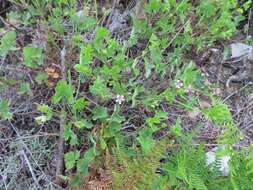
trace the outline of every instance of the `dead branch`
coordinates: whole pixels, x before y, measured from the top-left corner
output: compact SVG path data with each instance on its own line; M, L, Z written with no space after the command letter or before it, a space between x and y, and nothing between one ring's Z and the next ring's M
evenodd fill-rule
M111 11L107 20L106 27L108 28L111 21L112 16L115 10L117 3L118 5L118 0L114 0L113 3Z
M66 117L65 106L63 102L62 107L62 108L60 116L60 130L58 144L58 151L56 167L56 182L58 185L62 185L62 181L61 177L63 173L64 167L64 145L65 147L64 140L64 128L66 124ZM65 45L61 51L61 71L62 79L66 81L67 80L66 73L66 67L65 62L66 50Z
M2 24L3 22L6 27L11 27L16 30L20 32L22 32L22 30L21 30L11 23L6 20L1 16L0 17L1 22L2 20Z

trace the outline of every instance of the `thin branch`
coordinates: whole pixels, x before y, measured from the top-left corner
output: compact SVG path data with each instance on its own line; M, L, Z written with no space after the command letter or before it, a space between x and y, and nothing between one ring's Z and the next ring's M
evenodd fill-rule
M9 140L17 141L27 139L42 137L56 137L60 135L57 133L41 133L39 134L38 134L27 136L20 137L16 138L12 138L0 139L0 141L11 141Z
M5 25L8 27L11 27L18 31L23 32L21 30L14 25L7 21L0 15L0 19L4 24Z
M64 46L61 51L60 53L61 57L61 71L62 79L66 81L67 80L66 73L65 56L66 58L66 47Z
M33 72L37 72L30 69L24 68L20 68L16 67L15 69L15 67L5 66L0 66L0 70L7 70L21 72L25 73L26 72L28 73Z
M108 28L113 14L115 10L117 3L118 5L118 0L114 0L113 3L112 9L109 16L107 20L106 27Z
M36 176L34 172L31 164L24 150L21 150L20 152L22 156L23 156L26 163L28 167L33 179L36 184L38 189L42 189L41 188L40 184L39 184Z
M248 83L245 85L237 91L235 91L226 97L223 101L224 102L225 102L233 96L240 92L250 85L252 85L252 83Z
M62 181L61 176L63 175L64 161L64 145L65 147L64 140L64 128L66 124L66 116L65 105L63 102L62 107L62 108L60 116L60 130L58 144L58 153L56 167L56 182L58 185L62 185ZM66 48L65 45L61 51L61 71L62 79L66 81L67 80L66 73L65 57L66 55Z
M247 39L249 37L250 23L250 22L252 15L252 11L253 5L252 5L249 11L248 19L247 28Z
M6 182L6 177L7 179L6 175L4 176L0 174L1 177L5 188L5 190L8 190Z
M62 108L62 112L60 118L60 129L58 145L58 153L56 167L56 182L59 186L60 185L62 184L62 180L61 177L63 173L64 161L64 131L64 127L66 123L66 114L64 110L64 108Z

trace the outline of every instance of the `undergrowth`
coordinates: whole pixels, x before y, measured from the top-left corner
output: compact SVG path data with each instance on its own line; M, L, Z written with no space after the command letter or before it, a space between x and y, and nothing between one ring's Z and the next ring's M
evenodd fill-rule
M156 172L160 166L160 162L159 162L164 155L164 151L166 147L167 142L157 142L153 148L148 152L143 152L138 150L138 148L134 148L126 152L119 149L115 150L113 155L116 158L108 163L108 167L112 169L114 178L113 189L120 189L124 186L124 189L165 189L168 185L165 177L159 176Z
M240 140L241 134L235 125L229 108L213 91L212 85L207 84L207 78L195 64L193 55L213 46L219 40L228 40L236 33L238 24L245 19L242 15L244 10L248 9L250 0L240 7L235 0L209 1L169 0L165 1L151 0L144 5L146 18L141 20L131 17L132 28L129 39L121 42L105 27L103 20L108 18L108 11L99 19L96 1L83 2L83 10L77 10L77 0L42 0L10 0L17 8L8 14L10 27L16 23L25 26L18 30L1 28L0 56L4 60L15 53L20 57L19 61L9 63L34 71L32 76L35 84L26 79L12 83L11 79L4 76L0 78L0 87L5 89L14 85L18 86L17 93L24 96L34 96L33 91L35 87L44 86L55 91L50 100L37 106L38 115L34 116L38 126L58 120L64 130L60 135L64 140L65 147L64 152L65 169L59 178L73 187L89 183L80 176L90 176L90 170L103 168L110 171L112 176L111 189L178 189L215 190L219 189L250 190L253 186L253 175L252 148L234 149L234 145ZM212 166L206 164L206 151L205 142L194 141L194 135L198 134L197 129L191 137L183 127L183 122L179 117L168 123L168 117L171 113L164 110L164 104L180 110L185 114L208 121L222 130L217 142L217 147L224 147L221 154L231 156L229 176L220 175L218 158ZM17 43L18 37L26 27L34 27L39 24L40 38L34 38L28 43L23 44ZM14 114L9 108L13 102L0 98L0 116L2 120L11 120ZM208 100L208 104L203 107L203 97ZM167 131L166 133L156 137L161 131ZM196 123L198 130L202 127L200 123ZM128 131L130 125L134 130ZM136 110L133 115L130 110ZM139 113L141 116L134 120Z

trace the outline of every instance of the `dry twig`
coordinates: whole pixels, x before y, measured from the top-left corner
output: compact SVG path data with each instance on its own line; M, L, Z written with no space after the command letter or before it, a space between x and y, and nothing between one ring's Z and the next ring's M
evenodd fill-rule
M11 23L6 20L1 16L0 15L0 19L4 24L5 25L8 27L11 27L20 32L23 32L21 30Z
M21 150L20 153L24 158L25 161L28 167L33 179L36 184L38 189L42 189L41 188L39 184L36 176L34 172L31 164L24 150Z
M65 106L63 102L62 107L62 108L60 116L60 131L58 145L58 151L56 167L56 182L59 186L60 185L62 184L62 180L61 177L63 173L64 163L64 128L66 123L66 119ZM65 62L66 50L65 45L61 51L61 69L62 79L66 81L67 80L66 73L66 67Z

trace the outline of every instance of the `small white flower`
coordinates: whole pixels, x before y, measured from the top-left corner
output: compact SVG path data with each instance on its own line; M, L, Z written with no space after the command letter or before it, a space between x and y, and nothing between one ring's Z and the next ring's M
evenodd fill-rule
M178 89L183 87L183 82L179 80L178 79L175 83L175 87L178 88Z
M187 88L185 91L185 93L191 93L191 89Z
M125 101L125 97L122 95L117 94L116 98L116 102L120 105Z

